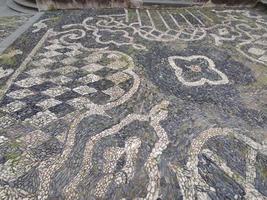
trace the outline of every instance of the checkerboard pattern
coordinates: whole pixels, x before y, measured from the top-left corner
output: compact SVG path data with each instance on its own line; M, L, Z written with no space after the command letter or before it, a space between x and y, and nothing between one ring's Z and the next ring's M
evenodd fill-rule
M18 76L0 104L0 110L6 113L14 119L19 120L26 121L38 127L42 127L52 121L76 110L84 109L90 104L104 104L117 99L124 95L130 89L132 82L132 77L123 71L127 67L128 63L120 58L120 55L116 55L107 53L94 53L84 52L74 49L70 49L66 52L62 52L60 46L58 44L48 46L44 49L48 51L39 53L33 61L28 65L26 70ZM66 51L66 46L63 50Z

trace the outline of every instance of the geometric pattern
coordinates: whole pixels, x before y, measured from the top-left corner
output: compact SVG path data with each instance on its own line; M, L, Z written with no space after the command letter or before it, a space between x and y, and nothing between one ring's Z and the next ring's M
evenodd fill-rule
M88 199L184 199L188 200L205 199L267 199L266 183L267 160L265 92L266 82L262 77L266 71L266 45L265 41L266 21L261 16L246 10L188 9L166 10L123 10L115 10L69 11L72 15L56 13L61 21L51 28L41 38L41 29L29 30L38 44L25 44L22 55L14 58L22 61L11 67L7 65L1 66L6 83L1 91L0 110L0 199L60 199L65 200ZM247 61L256 59L255 64ZM237 50L244 52L242 56Z
M0 105L0 109L16 119L24 121L25 120L31 122L35 125L42 126L59 117L62 117L78 109L82 109L81 105L94 104L101 104L116 100L124 94L130 88L131 76L120 70L128 66L126 62L119 62L114 58L106 58L110 55L99 55L95 58L87 52L77 52L73 51L75 55L69 56L70 53L62 53L57 51L56 45L50 45L44 49L52 48L46 51L48 53L40 53L36 60L30 63L27 69L14 81ZM51 55L50 51L56 52Z

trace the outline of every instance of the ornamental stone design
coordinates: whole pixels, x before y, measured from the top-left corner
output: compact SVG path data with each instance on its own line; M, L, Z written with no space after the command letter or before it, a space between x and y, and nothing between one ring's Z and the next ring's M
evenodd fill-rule
M235 28L230 25L220 25L222 26L217 26L212 30L210 34L214 39L216 45L221 45L224 43L221 41L226 41L231 42L229 41L234 41L238 38L242 36L242 34L235 29Z
M179 81L181 81L184 85L189 86L200 86L205 84L206 83L212 85L216 85L227 84L229 81L226 75L220 71L216 69L215 63L209 58L205 56L195 55L187 57L179 56L173 56L168 58L170 64L175 71L175 73ZM209 76L205 75L209 73L213 73L217 74L214 76L219 76L219 80L210 80L205 77L212 77L212 75ZM183 62L178 62L178 64L176 64L177 59L178 61L182 61Z
M251 60L256 62L259 63L267 65L267 35L266 33L257 39L241 43L238 50L245 56Z
M266 183L267 150L266 133L266 66L265 57L266 16L259 11L246 9L223 10L217 9L185 8L187 9L157 10L122 9L58 12L48 12L0 57L2 76L0 80L0 199L31 200L56 199L60 200L127 199L159 200L180 199L233 199L262 200L267 198Z

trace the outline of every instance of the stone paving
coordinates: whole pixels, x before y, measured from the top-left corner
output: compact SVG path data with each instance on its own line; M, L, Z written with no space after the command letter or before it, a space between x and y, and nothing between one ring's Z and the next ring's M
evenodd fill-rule
M233 199L262 200L267 199L267 40L267 15L258 10L250 9L189 8L183 9L142 10L113 9L109 10L99 9L80 11L48 12L0 56L0 89L0 199L25 199L73 200L114 199L181 200L209 199L216 200Z

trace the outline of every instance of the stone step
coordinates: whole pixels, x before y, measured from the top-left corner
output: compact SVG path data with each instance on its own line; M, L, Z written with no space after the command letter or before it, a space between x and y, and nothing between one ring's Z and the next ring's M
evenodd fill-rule
M143 1L144 5L166 5L175 6L173 5L178 6L187 6L196 5L200 5L204 4L200 2L196 2L191 0L145 0Z
M39 9L37 7L37 5L36 1L32 0L14 0L15 2L16 3L22 6L35 9Z
M208 0L143 0L144 4L147 5L160 5L179 6L189 6L198 5L202 5L210 1ZM249 4L253 5L257 3L257 0L211 0L212 3L217 4L236 5L249 5ZM258 0L260 1L267 3L267 0Z
M12 0L8 0L7 2L7 6L11 9L21 13L30 14L36 14L38 11L39 10L31 8L23 6L22 6L19 4L18 4Z

